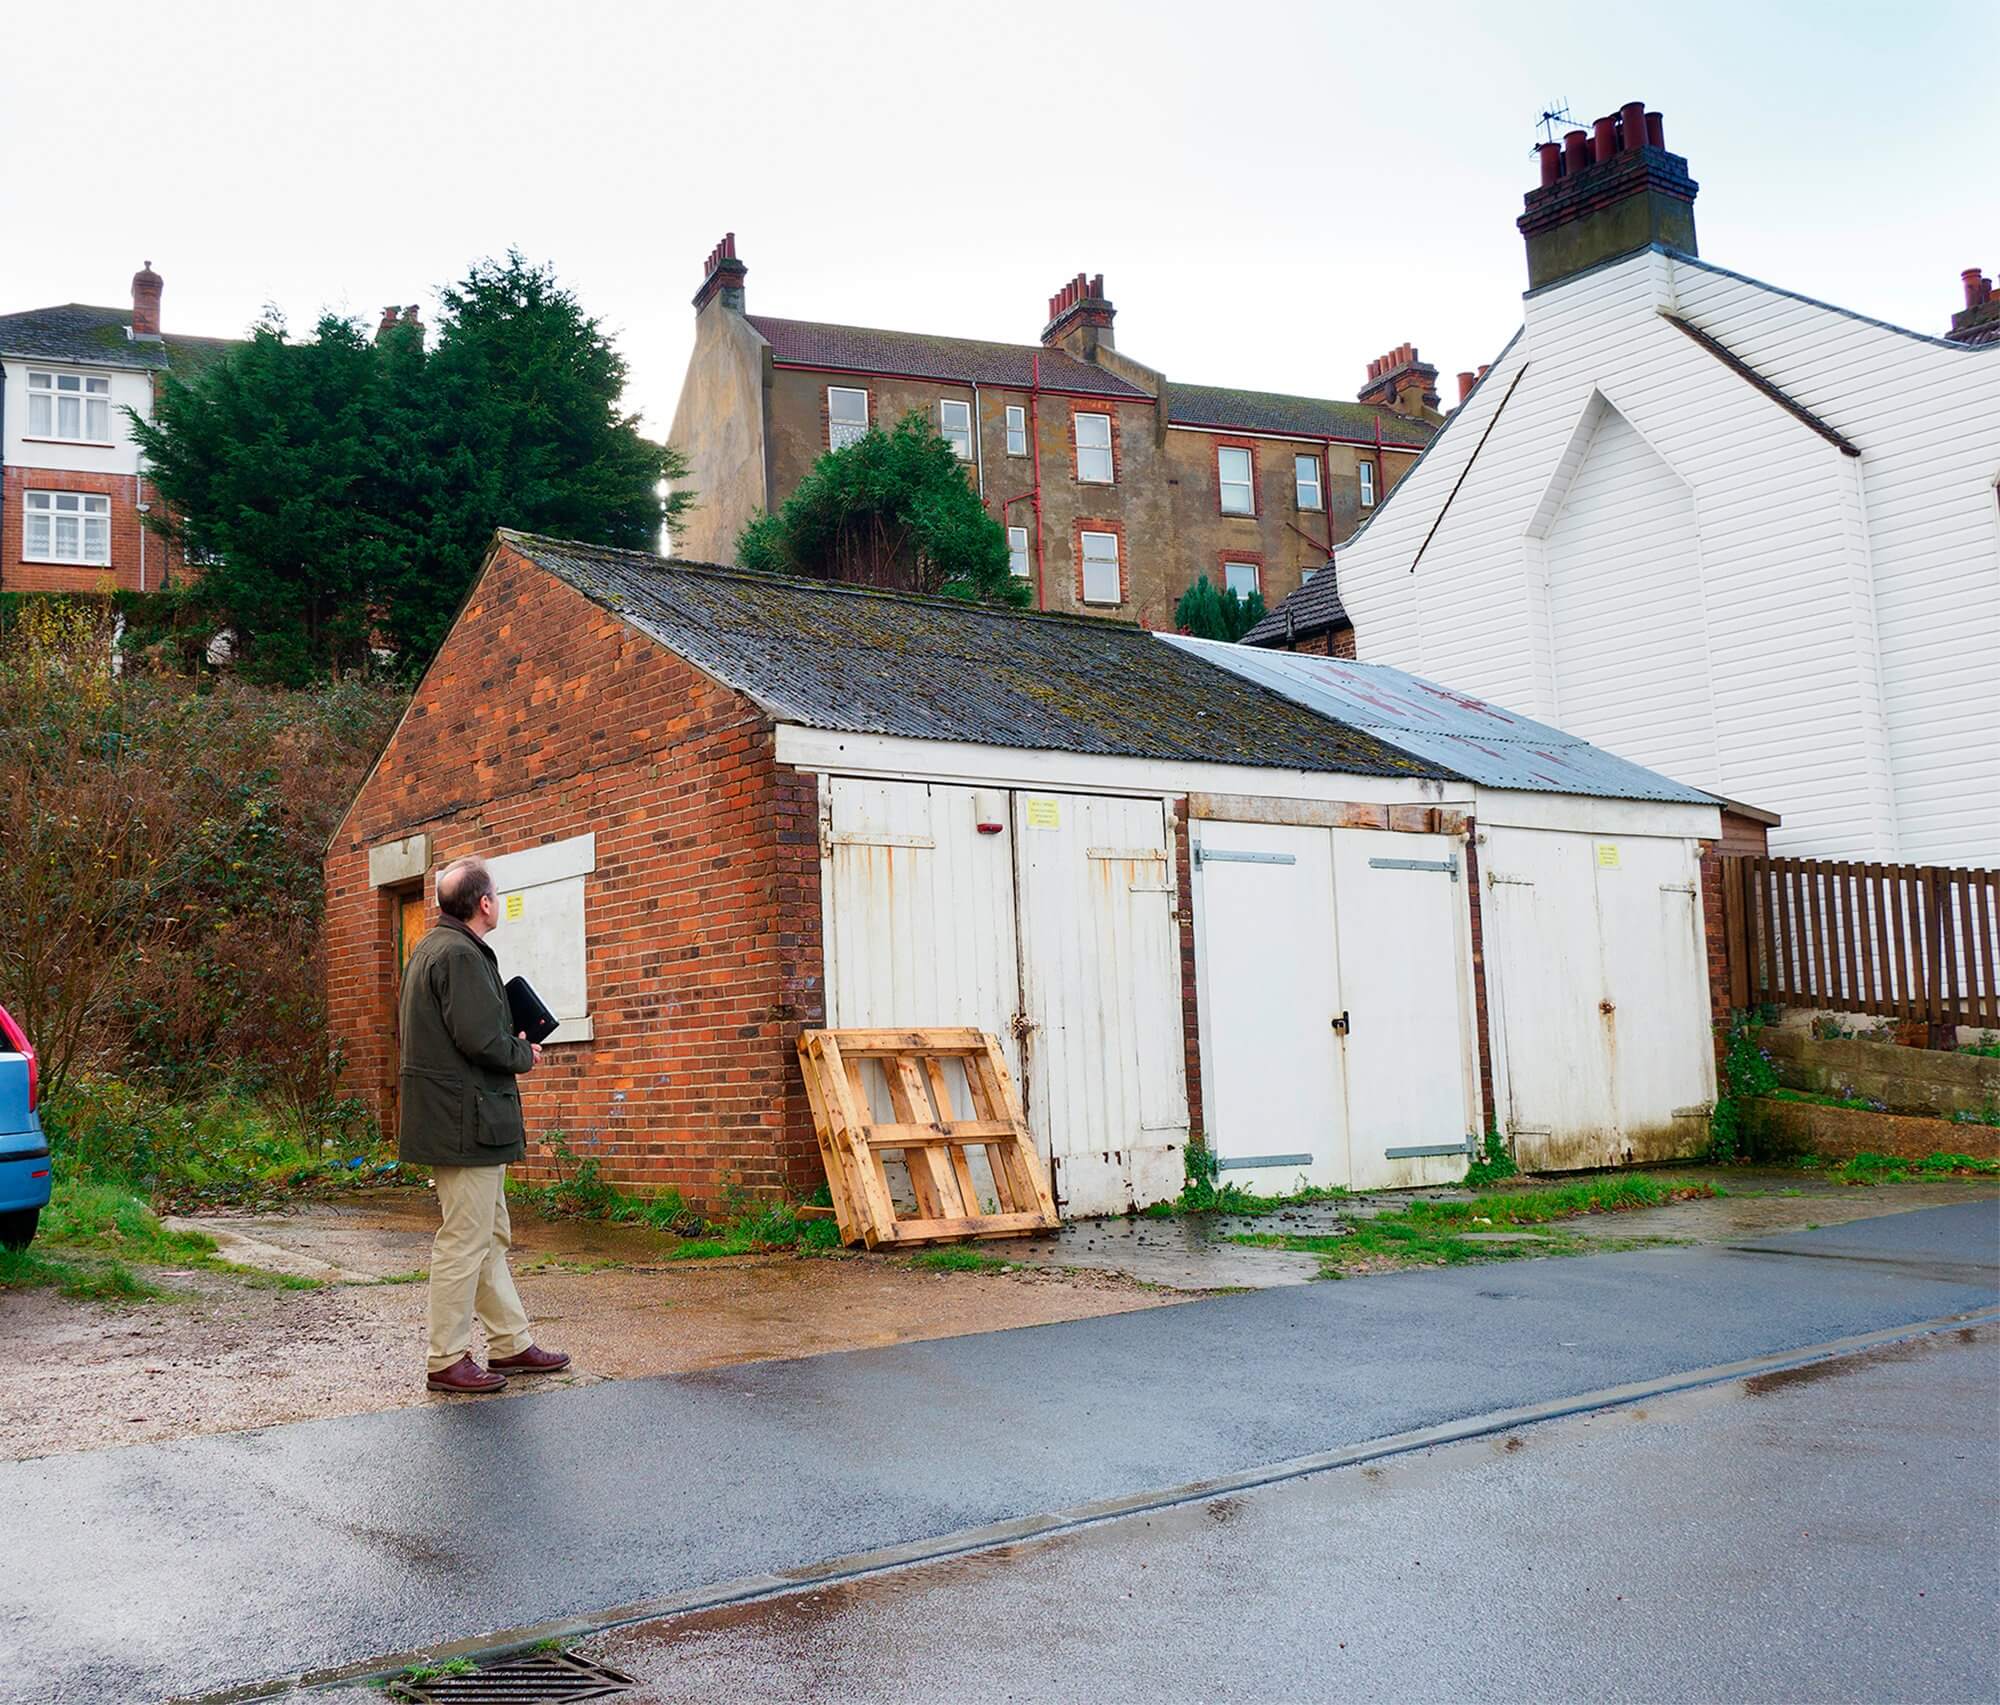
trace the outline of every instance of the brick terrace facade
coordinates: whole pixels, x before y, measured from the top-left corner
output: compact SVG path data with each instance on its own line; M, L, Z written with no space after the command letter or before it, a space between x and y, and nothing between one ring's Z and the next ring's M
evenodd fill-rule
M689 459L698 505L675 536L678 553L700 560L731 562L739 531L759 511L777 509L834 440L833 390L864 392L866 423L886 430L913 411L941 429L963 416L969 427L967 473L998 522L1022 530L1035 607L1107 616L1171 629L1175 602L1201 576L1221 587L1232 564L1275 605L1322 565L1414 462L1439 422L1435 374L1408 344L1372 364L1360 402L1340 402L1181 384L1117 351L1103 280L1077 277L1052 299L1039 347L771 319L746 312L745 268L728 237L711 253L696 301L697 338L670 438ZM1082 531L1119 533L1121 596L1115 605L1082 598ZM1219 452L1242 449L1251 457L1248 503L1225 502ZM1090 449L1109 437L1110 479L1092 478Z

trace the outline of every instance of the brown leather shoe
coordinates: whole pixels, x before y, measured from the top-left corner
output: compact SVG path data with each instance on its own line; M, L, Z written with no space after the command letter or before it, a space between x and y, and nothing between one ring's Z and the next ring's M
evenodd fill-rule
M468 1354L447 1368L429 1373L426 1383L431 1390L467 1394L482 1394L496 1392L504 1388L508 1382L504 1374L483 1368Z
M509 1374L545 1374L561 1371L570 1365L571 1359L568 1354L532 1345L515 1356L490 1359L490 1367L497 1372Z

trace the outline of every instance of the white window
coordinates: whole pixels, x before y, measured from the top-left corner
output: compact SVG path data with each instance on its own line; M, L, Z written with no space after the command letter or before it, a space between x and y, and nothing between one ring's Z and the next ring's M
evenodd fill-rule
M828 387L829 440L831 448L839 448L852 443L865 436L868 429L868 392L864 389Z
M1022 405L1008 405L1005 410L1006 452L1009 456L1023 456L1028 454L1026 411Z
M1079 414L1073 415L1077 460L1076 477L1081 482L1110 484L1114 482L1114 468L1110 416L1106 414Z
M31 491L24 493L24 532L23 557L28 560L106 566L110 563L109 532L109 497L65 492Z
M1117 534L1086 531L1081 534L1083 557L1083 599L1086 604L1119 604L1122 599L1122 584L1120 571Z
M1320 462L1317 456L1298 454L1295 458L1296 504L1301 511L1318 511L1323 507Z
M1255 513L1251 453L1246 449L1223 447L1218 449L1218 475L1221 512L1234 515L1251 515Z
M1225 589L1236 592L1241 599L1260 591L1260 568L1254 563L1228 562L1224 564Z
M1375 467L1371 462L1363 461L1358 464L1360 493L1359 500L1362 507L1371 507L1375 502Z
M1030 572L1028 529L1024 526L1008 526L1007 531L1009 553L1010 573L1017 578L1029 578Z
M970 405L965 401L941 400L939 404L940 433L961 460L973 460L973 453Z
M105 443L111 442L110 409L110 378L32 370L28 374L28 436Z

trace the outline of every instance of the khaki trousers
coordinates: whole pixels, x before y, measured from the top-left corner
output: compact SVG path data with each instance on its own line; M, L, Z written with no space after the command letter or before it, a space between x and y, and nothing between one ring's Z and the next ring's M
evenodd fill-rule
M429 1278L429 1371L440 1372L471 1352L474 1314L485 1332L487 1357L508 1357L525 1351L532 1343L530 1323L516 1291L507 1264L512 1229L504 1193L505 1165L433 1167L442 1222L434 1241Z

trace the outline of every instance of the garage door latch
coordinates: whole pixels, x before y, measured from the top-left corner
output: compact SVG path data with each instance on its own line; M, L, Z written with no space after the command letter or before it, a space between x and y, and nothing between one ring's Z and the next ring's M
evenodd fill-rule
M1344 1010L1339 1015L1331 1020L1331 1029L1344 1037L1350 1033L1350 1013Z

